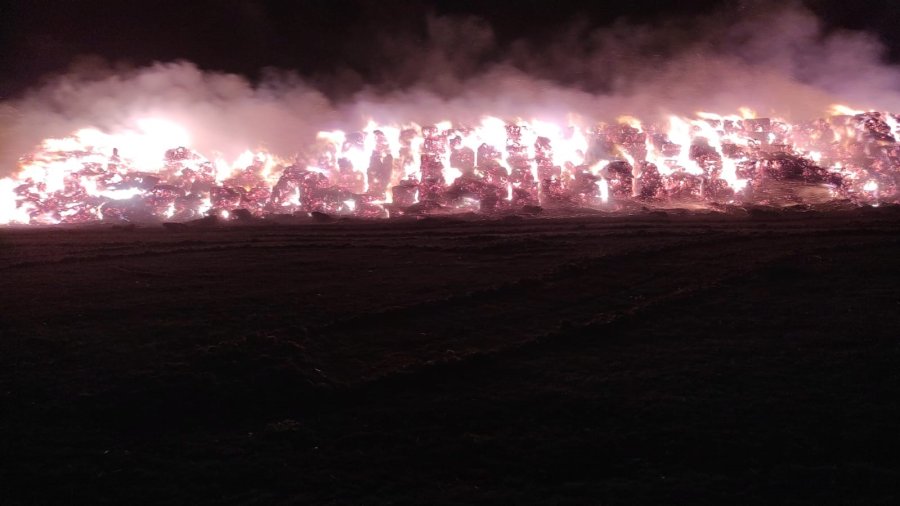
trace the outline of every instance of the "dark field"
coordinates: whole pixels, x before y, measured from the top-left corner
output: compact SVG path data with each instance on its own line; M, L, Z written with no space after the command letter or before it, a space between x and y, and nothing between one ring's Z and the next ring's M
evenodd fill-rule
M652 214L628 218L383 221L202 228L0 230L0 504L51 504L899 504L900 498L900 214L895 207L836 213L755 213L750 216Z

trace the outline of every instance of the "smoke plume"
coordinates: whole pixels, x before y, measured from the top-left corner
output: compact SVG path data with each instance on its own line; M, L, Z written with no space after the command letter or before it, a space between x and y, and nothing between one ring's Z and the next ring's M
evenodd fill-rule
M807 9L795 5L777 8L744 8L643 26L622 20L600 29L575 23L548 41L520 40L500 45L487 22L476 18L429 17L426 39L409 36L385 36L378 42L379 66L366 80L350 67L312 79L284 71L269 70L256 83L237 75L206 71L187 61L157 63L149 67L128 69L88 60L17 98L0 104L0 177L16 171L16 160L47 137L60 137L87 126L111 132L134 128L137 118L162 117L184 125L192 136L193 147L202 153L219 152L227 156L249 148L263 147L287 157L309 144L318 130L361 127L370 117L379 122L473 121L484 114L508 118L564 119L569 112L594 120L612 119L624 113L650 119L664 113L691 114L699 110L729 113L742 106L795 121L820 116L833 103L884 110L900 111L900 68L886 63L884 46L872 35L860 32L826 30L820 20Z

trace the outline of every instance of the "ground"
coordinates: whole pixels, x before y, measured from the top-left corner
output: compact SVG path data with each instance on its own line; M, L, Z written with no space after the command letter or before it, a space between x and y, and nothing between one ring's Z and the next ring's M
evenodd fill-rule
M461 218L186 227L98 227L0 230L0 497L11 504L898 504L900 490L900 210L882 207L836 212L647 213L636 216Z

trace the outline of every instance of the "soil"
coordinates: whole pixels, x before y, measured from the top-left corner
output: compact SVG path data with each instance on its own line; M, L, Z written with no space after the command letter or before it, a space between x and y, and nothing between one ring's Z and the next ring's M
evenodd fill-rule
M159 227L95 227L0 230L0 496L5 504L886 504L900 501L900 210L886 207L837 212L757 211L747 214L659 212L630 216L459 218Z

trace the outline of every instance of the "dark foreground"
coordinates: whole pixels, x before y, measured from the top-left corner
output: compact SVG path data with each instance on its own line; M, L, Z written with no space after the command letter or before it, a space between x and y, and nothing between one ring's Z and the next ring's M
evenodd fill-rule
M0 230L0 503L29 504L899 504L900 484L900 212L882 208L832 214L789 213L743 217L648 215L640 218L349 223L166 230L158 229Z

